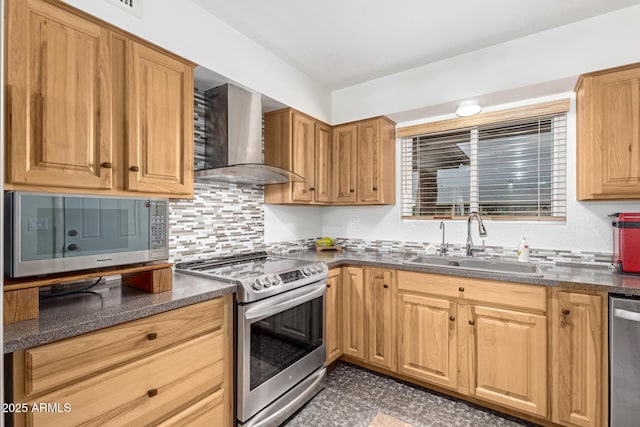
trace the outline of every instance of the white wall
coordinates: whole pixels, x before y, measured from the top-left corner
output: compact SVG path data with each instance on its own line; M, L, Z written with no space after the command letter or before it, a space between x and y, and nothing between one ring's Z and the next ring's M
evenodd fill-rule
M535 99L496 107L492 109L508 108L555 99L572 97L571 109L567 118L567 219L565 223L500 221L486 220L485 225L489 235L485 240L486 245L517 247L522 236L526 236L531 246L538 249L561 249L612 252L612 231L608 214L615 212L628 211L640 212L640 202L579 202L575 201L576 189L576 131L575 98L573 93L566 93L550 97ZM366 239L427 242L436 243L441 242L440 220L401 220L400 199L401 167L400 144L399 139L396 143L396 178L398 202L395 206L373 207L337 207L325 208L323 215L323 235ZM446 220L446 239L448 243L464 244L466 240L467 224L462 220ZM474 244L482 242L477 233L477 224L473 223ZM446 117L437 117L428 121L438 120ZM352 227L359 223L359 228Z
M322 236L323 228L323 207L264 205L264 240L267 244L271 243L304 239Z
M640 50L637 43L640 38L640 5L592 18L426 65L335 91L332 95L332 123L341 123L379 115L387 115L496 93L533 86L538 92L529 96L534 97L558 92L545 92L545 85L560 80L571 82L571 77L591 71L640 61ZM514 98L504 102L512 102L523 98ZM570 85L562 90L573 90Z
M330 121L330 95L328 90L302 72L279 58L200 7L191 1L159 0L147 0L143 5L143 13L140 19L104 1L98 0L63 0L67 3L86 12L220 74L244 86L324 121Z

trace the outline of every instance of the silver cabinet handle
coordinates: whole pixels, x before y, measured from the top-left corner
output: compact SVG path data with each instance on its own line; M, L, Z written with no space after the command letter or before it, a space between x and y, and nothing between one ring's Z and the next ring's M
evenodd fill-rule
M616 317L636 322L640 322L640 313L616 308L615 310L614 308L614 317Z

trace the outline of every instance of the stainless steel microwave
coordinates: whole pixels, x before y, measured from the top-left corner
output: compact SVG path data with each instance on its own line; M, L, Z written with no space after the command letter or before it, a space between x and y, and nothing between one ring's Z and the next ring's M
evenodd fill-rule
M10 277L19 277L71 271L168 259L168 199L142 198L121 198L117 197L25 192L17 191L6 193L6 230L5 265Z

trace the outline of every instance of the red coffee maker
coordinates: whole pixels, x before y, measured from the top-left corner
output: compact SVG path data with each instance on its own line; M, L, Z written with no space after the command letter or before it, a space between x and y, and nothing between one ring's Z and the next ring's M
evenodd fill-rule
M610 216L617 217L612 223L613 227L613 263L619 273L629 273L640 274L640 213L617 213Z

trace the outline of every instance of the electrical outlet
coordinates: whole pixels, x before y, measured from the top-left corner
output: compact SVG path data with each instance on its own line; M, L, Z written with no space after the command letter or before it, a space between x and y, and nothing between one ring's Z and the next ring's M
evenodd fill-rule
M351 228L354 229L359 229L361 225L361 221L360 217L352 217L351 220Z

